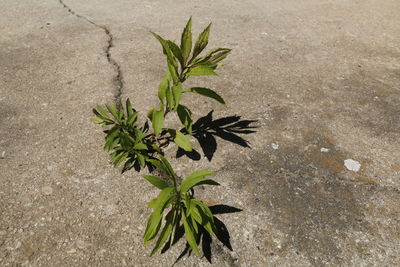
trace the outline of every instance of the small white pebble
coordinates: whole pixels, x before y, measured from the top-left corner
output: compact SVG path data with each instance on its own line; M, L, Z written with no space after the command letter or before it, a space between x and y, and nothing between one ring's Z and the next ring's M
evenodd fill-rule
M279 148L279 144L275 143L272 143L271 146L274 150L277 150Z
M322 147L320 150L320 151L325 153L331 151L329 150L331 149Z
M5 157L5 155L6 151L3 151L1 155L1 158L4 159Z
M358 172L361 166L361 164L359 162L352 159L346 159L344 162L345 167L349 170L351 171Z

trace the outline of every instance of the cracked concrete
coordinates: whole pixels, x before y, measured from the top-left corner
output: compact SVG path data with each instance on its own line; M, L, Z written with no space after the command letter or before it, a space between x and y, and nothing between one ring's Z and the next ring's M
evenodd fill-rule
M242 120L257 120L255 133L241 136L252 146L247 148L216 137L217 147L211 161L204 157L200 146L195 142L201 158L195 162L184 156L172 161L180 175L184 175L195 169L209 169L217 171L214 179L221 183L220 187L205 187L195 192L210 205L223 204L239 208L241 212L215 215L228 227L233 252L214 239L211 245L212 266L323 266L327 265L398 266L400 241L400 151L400 104L400 3L395 0L374 1L288 0L205 1L155 0L82 1L74 0L0 0L0 72L0 266L171 266L185 246L183 242L157 257L148 257L150 248L144 247L141 239L146 218L150 214L145 204L157 193L136 172L122 174L107 164L107 155L102 150L103 135L100 128L90 123L91 109L100 103L112 103L130 97L136 109L143 112L157 104L157 86L164 73L164 59L158 42L149 34L151 30L176 41L189 15L193 15L194 37L209 23L213 22L209 47L230 47L234 50L217 77L192 79L188 85L201 85L217 90L228 104L227 108L203 98L182 99L198 119L212 110L214 119L240 114ZM192 255L177 262L176 266L209 266L207 258ZM347 168L345 162L348 158L358 162L357 168ZM172 158L176 155L176 148L170 145L167 152Z
M70 13L80 19L82 19L93 25L98 28L102 29L107 36L108 37L107 44L105 51L106 59L107 57L108 62L113 65L114 68L116 73L115 77L113 79L114 85L115 83L116 89L114 95L114 99L117 106L121 105L121 97L123 90L123 77L121 69L119 65L113 58L111 54L111 50L114 46L113 41L113 36L110 30L107 26L103 25L99 25L94 22L86 17L81 15L77 13L62 0L59 0L60 4Z

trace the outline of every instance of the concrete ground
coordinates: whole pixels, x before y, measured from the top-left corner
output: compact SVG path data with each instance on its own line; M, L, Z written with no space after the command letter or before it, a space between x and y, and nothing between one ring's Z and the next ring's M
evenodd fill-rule
M195 37L209 22L213 22L209 47L228 47L234 50L217 77L194 79L190 84L210 87L219 92L229 104L227 108L203 98L183 99L194 111L196 120L212 110L214 119L238 115L244 126L249 119L256 133L239 135L251 146L247 147L216 137L217 149L208 153L209 162L196 142L201 159L194 161L185 156L172 161L180 174L187 174L194 169L210 169L218 172L213 178L221 183L220 187L205 187L197 193L210 205L224 204L243 211L216 215L228 228L232 251L215 239L211 245L211 261L214 266L320 266L331 265L354 266L400 266L400 2L396 0L211 0L195 1L173 0L80 0L0 0L0 266L171 266L185 247L183 240L162 255L149 258L150 247L143 247L142 236L149 211L145 205L157 192L134 171L122 174L107 163L107 154L102 150L103 136L100 127L89 122L92 107L100 103L109 103L130 97L136 108L144 112L157 103L156 88L163 75L164 61L159 44L148 32L152 30L176 41L188 17L193 15ZM177 266L209 266L206 258L193 255L177 261ZM177 147L170 146L167 151L173 158Z

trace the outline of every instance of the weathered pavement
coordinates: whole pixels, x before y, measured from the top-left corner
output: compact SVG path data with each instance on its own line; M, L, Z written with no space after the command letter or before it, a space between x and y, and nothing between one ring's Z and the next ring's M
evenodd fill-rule
M164 62L159 45L148 32L152 30L176 40L188 17L193 14L195 35L209 23L213 22L210 45L234 48L228 64L221 69L219 77L195 80L191 84L206 85L220 92L230 107L225 108L205 99L185 99L197 119L212 110L214 119L240 114L243 120L255 120L256 133L241 136L250 143L251 149L217 138L218 148L210 162L205 158L195 162L183 156L173 164L185 175L196 167L218 171L214 178L223 186L198 192L211 204L223 204L239 208L241 212L217 215L229 229L233 252L216 241L212 243L212 262L215 266L340 265L398 266L400 261L400 2L396 0L329 1L325 0L254 0L190 1L174 0L156 1L1 0L0 8L0 266L167 266L173 264L184 247L183 241L159 257L148 257L149 249L144 247L141 238L148 211L145 205L156 193L136 172L123 174L107 165L107 155L102 150L102 134L98 126L90 124L91 110L98 103L110 103L130 97L138 110L144 111L157 102L155 91L163 74ZM205 257L182 257L177 266L209 266ZM344 166L346 159L356 160L358 164ZM174 155L175 147L170 146L168 153Z

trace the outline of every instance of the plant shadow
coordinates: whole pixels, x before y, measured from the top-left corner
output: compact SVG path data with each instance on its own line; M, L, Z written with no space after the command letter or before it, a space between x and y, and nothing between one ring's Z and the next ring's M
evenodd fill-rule
M213 109L205 116L198 119L192 126L192 136L197 139L206 158L210 161L217 149L217 145L216 136L227 141L234 143L241 146L250 148L249 142L240 136L238 135L255 133L256 126L250 125L258 121L256 120L241 120L241 116L229 116L213 120ZM184 155L193 160L200 160L201 156L195 149L190 152L186 152L182 149L177 149L176 157L178 158ZM182 129L181 131L187 134L186 130Z
M210 264L212 261L212 251L211 246L213 241L211 236L205 229L200 227L199 230L199 234L197 240L196 240L199 247L201 243L201 245L204 256ZM216 228L216 238L227 248L231 251L234 251L230 242L230 235L228 230L225 224L220 220L217 217L213 216ZM242 210L235 207L224 205L214 205L209 207L213 215L231 213L241 212ZM181 225L176 232L172 246L176 244L184 235L184 229L182 225ZM175 261L174 265L186 255L190 256L191 252L190 247L187 242L184 249ZM161 253L165 253L170 247L170 243L169 242L162 248Z

